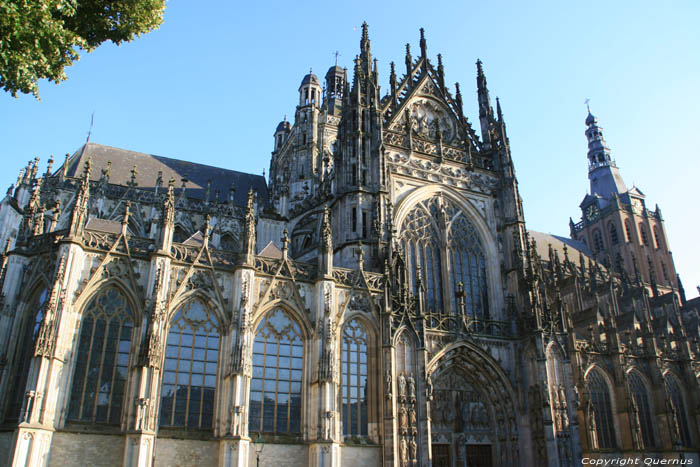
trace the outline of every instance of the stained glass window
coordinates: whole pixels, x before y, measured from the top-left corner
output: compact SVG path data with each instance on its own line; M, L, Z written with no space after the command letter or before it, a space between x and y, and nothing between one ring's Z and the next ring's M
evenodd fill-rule
M266 316L258 326L253 347L253 372L250 389L249 432L284 433L301 433L301 391L303 368L304 342L300 327L287 313L280 309L275 309Z
M634 401L639 419L641 434L644 447L652 447L655 445L651 411L647 389L641 378L636 372L633 371L628 374L630 388Z
M431 210L430 201L427 205L420 203L409 212L402 224L402 242L405 254L407 268L409 272L410 289L414 295L418 295L418 271L420 267L425 297L425 304L430 312L442 312L441 265L440 249L443 243L440 238L435 222L437 219Z
M448 234L449 258L451 265L451 276L450 286L454 297L458 288L459 283L463 283L466 313L472 317L489 318L486 278L486 264L480 239L473 224L461 213L455 213Z
M133 324L132 310L125 296L117 288L109 287L102 291L92 299L82 314L76 364L73 379L68 415L68 420L95 423L119 424L126 380L127 376Z
M217 319L213 311L199 300L192 300L182 305L171 320L167 340L161 395L160 426L202 428L212 428L220 337Z
M598 447L603 449L615 447L615 437L613 423L611 400L609 388L604 378L599 371L594 369L588 374L587 387L593 411L589 416L595 417L595 424Z
M368 348L367 333L359 320L353 319L343 328L342 355L342 384L343 406L342 410L343 424L343 432L345 436L367 436L368 361Z
M21 325L19 333L22 338L20 341L15 353L16 357L15 361L16 369L14 382L10 386L9 407L8 405L6 420L17 420L20 414L23 402L31 360L35 348L36 340L44 314L44 306L48 291L44 288L34 294L24 314L24 321Z

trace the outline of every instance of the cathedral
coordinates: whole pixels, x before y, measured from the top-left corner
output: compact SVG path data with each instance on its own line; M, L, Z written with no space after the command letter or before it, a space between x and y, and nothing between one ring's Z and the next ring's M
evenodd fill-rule
M700 445L700 299L687 300L675 270L660 208L648 209L642 190L626 187L596 118L589 111L585 121L590 191L580 204L581 219L569 222L569 238L527 230L501 104L491 101L482 62L476 61L478 119L468 120L459 84L447 87L441 55L429 60L423 29L417 51L407 43L404 64L391 63L387 90L382 94L366 23L352 68L330 67L322 80L311 72L301 79L295 116L274 128L269 178L87 142L58 166L51 157L45 172L32 160L0 203L0 461L12 466L338 466L455 467L618 465L697 464Z

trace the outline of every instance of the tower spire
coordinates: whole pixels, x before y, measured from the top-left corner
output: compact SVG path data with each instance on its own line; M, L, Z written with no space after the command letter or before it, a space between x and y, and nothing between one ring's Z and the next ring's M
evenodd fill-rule
M590 191L592 195L597 194L607 199L616 194L626 193L627 189L619 171L614 161L611 157L611 152L607 145L603 135L603 128L598 125L598 120L590 111L589 102L586 98L586 104L588 112L585 122L587 127L585 134L588 141L588 152Z

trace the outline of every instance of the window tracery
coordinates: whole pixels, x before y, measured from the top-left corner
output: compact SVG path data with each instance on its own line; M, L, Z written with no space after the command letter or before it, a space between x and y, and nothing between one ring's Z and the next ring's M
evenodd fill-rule
M638 447L641 449L655 446L653 426L650 403L646 386L639 375L635 371L631 371L628 375L630 390L632 397L631 415L634 430L635 425L640 435L643 445Z
M253 347L253 373L250 386L249 432L284 433L298 434L301 430L301 408L304 347L304 340L299 324L281 309L275 309L266 316L258 326Z
M688 421L686 417L686 409L683 394L679 384L675 377L668 374L664 377L669 404L668 410L670 418L672 437L675 440L680 440L683 446L688 447L691 445L691 439Z
M607 383L598 370L594 369L589 373L586 384L589 398L589 407L587 408L588 428L589 433L594 440L593 447L599 449L614 448L616 443L613 424L612 409L610 391Z
M160 425L172 427L211 428L213 419L217 368L220 338L218 323L213 311L200 301L195 299L183 304L171 320L167 338L161 397Z
M401 239L406 261L410 289L414 295L418 295L418 284L419 274L424 292L426 311L430 313L442 313L451 302L443 297L443 283L447 284L444 289L454 298L463 285L466 312L470 317L489 318L485 254L480 237L474 225L460 209L451 201L439 195L419 203L410 211L402 222ZM458 314L456 305L452 314Z
M15 352L16 358L16 363L15 382L11 385L8 410L6 420L18 420L23 403L24 396L31 360L35 346L37 337L44 315L44 308L48 290L43 288L34 293L29 303L22 327L20 331L22 338Z
M368 436L368 429L367 409L368 403L368 343L367 332L359 320L353 319L343 328L342 357L342 401L343 433L346 437L351 436Z
M133 323L133 312L124 294L114 287L108 287L96 295L84 310L82 315L75 367L67 420L84 422L115 424L120 423L121 409L128 369Z

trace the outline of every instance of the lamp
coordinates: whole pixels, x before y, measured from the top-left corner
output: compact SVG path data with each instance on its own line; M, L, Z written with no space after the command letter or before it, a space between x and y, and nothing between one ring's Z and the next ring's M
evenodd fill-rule
M259 467L260 463L259 465L260 456L262 453L264 446L264 441L260 434L259 432L257 438L254 444L256 455L256 466Z

